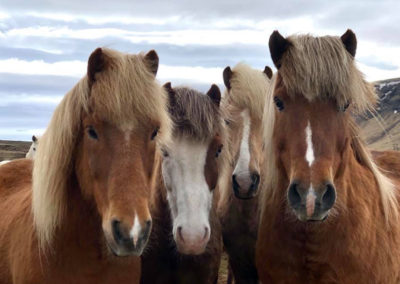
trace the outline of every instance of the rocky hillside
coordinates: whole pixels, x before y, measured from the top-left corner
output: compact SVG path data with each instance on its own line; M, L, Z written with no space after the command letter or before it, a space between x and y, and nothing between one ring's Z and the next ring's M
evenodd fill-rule
M363 135L370 147L379 150L400 150L400 78L396 78L382 81L375 82L375 87L380 97L380 102L377 108L378 118L379 122L372 116L370 116L365 119L359 119L358 121L363 131Z

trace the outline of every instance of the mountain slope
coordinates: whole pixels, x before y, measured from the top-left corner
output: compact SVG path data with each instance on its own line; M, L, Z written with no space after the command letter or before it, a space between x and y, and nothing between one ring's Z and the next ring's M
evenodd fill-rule
M375 82L375 87L380 98L380 102L377 108L377 112L380 118L380 124L372 115L362 119L357 119L357 121L362 128L363 136L371 148L379 150L400 150L400 78L394 78L396 79L391 79Z

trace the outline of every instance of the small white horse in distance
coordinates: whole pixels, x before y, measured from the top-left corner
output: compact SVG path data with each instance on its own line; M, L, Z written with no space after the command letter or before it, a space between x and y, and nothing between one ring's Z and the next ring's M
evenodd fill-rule
M34 160L33 159L35 158L36 152L38 146L39 140L40 137L38 136L33 135L32 138L32 143L29 150L26 155L26 158Z
M26 158L34 160L39 141L39 136L32 135L32 143L29 150L26 155ZM0 161L0 166L9 162L11 161L9 160L3 160L5 161Z

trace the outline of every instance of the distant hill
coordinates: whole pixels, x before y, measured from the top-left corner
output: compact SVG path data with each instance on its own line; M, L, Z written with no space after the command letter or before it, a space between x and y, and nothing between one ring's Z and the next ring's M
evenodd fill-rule
M14 141L0 140L0 161L6 160L10 160L20 158L24 158L29 149L32 142Z
M366 118L357 120L362 129L363 135L370 147L377 150L400 150L400 78L395 78L386 80L380 81L374 83L376 90L380 98L379 104L377 108L377 112L381 118L381 124L377 122L377 120L370 115Z

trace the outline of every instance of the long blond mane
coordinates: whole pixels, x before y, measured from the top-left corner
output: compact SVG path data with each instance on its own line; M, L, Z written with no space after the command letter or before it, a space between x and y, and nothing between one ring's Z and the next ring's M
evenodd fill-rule
M365 81L363 74L357 68L354 60L346 50L340 38L328 36L320 37L313 37L309 35L291 36L287 38L291 44L283 55L281 67L278 72L287 91L288 95L302 94L310 101L327 98L335 99L339 106L344 106L350 102L352 112L360 114L374 110L377 100L377 96L372 85ZM387 222L392 217L398 218L398 205L395 188L391 180L382 173L373 160L371 154L360 137L360 131L351 121L352 144L353 150L360 162L372 172L376 180L381 197L384 214ZM264 128L265 154L264 172L265 176L262 195L260 206L261 210L269 201L273 201L277 186L277 172L275 162L275 152L272 145L275 120L275 110L273 99L277 74L272 79L273 83L265 105L263 123Z
M232 76L230 82L231 86L230 90L225 90L221 106L226 120L231 121L235 119L233 114L238 111L247 110L254 121L258 121L262 123L264 107L267 95L271 87L271 80L260 70L254 69L244 63L238 63L232 70ZM228 205L228 200L231 195L232 191L228 185L232 174L233 153L231 153L231 137L227 138L228 143L227 147L224 147L226 151L224 154L227 158L228 165L224 166L221 175L219 186L221 194L219 202L219 207L221 212L225 210L225 205Z
M35 225L41 247L51 243L55 230L61 224L67 208L67 191L70 185L72 173L74 168L74 160L75 150L78 138L81 133L81 116L89 111L89 106L97 113L101 114L103 118L121 128L131 126L141 122L145 123L152 119L160 123L160 130L159 139L168 139L171 131L170 120L166 108L166 95L160 85L155 81L154 76L148 69L143 59L144 54L134 55L125 54L108 49L102 49L106 60L106 66L103 71L96 75L96 81L90 89L88 77L83 77L63 99L54 112L49 125L39 144L33 171L33 188L32 207Z

